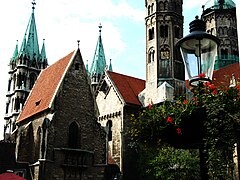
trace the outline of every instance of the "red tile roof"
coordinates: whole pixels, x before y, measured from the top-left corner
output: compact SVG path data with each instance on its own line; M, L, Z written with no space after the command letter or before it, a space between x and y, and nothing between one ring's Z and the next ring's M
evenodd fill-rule
M74 51L61 59L41 72L27 100L22 112L21 113L17 121L18 122L23 121L23 120L43 111L48 109L50 106L55 93L63 75L73 55Z
M140 101L138 99L138 94L144 90L145 88L145 81L141 79L136 78L121 74L114 72L108 71L108 73L110 77L116 86L119 92L120 93L127 104L141 105Z
M213 84L215 84L217 86L226 85L224 86L229 86L230 80L232 76L233 73L235 77L235 78L239 83L240 81L240 65L239 63L236 63L229 65L218 70L215 70L213 74Z

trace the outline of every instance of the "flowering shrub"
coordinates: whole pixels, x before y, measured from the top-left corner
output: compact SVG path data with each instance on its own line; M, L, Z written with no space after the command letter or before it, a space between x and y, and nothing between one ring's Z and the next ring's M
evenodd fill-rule
M167 101L157 105L149 104L149 106L143 109L136 115L132 115L130 133L134 144L138 146L145 146L159 148L167 144L172 145L172 140L178 144L178 148L184 147L185 148L198 147L199 144L203 144L207 155L207 161L208 173L210 177L227 179L230 173L226 171L231 168L233 164L233 156L234 144L237 142L238 128L240 124L240 86L227 88L223 87L217 88L214 84L206 83L193 90L194 97L190 99L182 97L173 102ZM184 146L186 142L187 142L189 146ZM195 143L196 146L190 146Z

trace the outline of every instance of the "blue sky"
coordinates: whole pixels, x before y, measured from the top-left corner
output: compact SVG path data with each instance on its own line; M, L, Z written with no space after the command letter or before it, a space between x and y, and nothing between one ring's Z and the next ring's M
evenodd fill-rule
M109 64L109 59L112 59L113 71L144 79L145 79L145 0L93 0L89 1L69 0L36 0L36 4L35 15L37 27L40 49L42 45L42 39L45 39L45 44L48 60L50 65L73 50L77 48L77 40L80 40L80 48L85 64L88 60L90 67L98 37L98 26L100 22L103 26L102 31L102 36L107 64ZM31 0L12 0L1 3L0 10L1 33L0 34L0 80L1 84L0 89L0 138L2 134L2 126L5 109L8 75L8 64L15 47L17 39L20 47L32 10ZM184 0L184 33L188 33L188 23L193 20L195 16L201 14L201 6L205 1Z

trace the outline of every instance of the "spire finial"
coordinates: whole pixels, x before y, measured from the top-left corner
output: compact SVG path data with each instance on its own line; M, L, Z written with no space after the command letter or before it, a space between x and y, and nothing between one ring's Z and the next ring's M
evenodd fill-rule
M99 31L101 34L101 31L102 27L101 22L98 27L99 27Z
M35 0L33 0L32 3L32 8L34 11L36 3Z
M79 50L80 40L77 40L78 46L78 48Z

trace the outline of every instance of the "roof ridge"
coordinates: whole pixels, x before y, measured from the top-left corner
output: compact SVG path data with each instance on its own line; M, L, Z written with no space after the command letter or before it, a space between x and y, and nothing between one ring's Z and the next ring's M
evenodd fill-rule
M128 75L120 73L118 73L113 71L109 71L109 70L106 72L110 73L108 72L118 74L124 76L136 79L144 81L146 80L136 77L135 77Z

